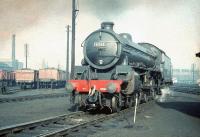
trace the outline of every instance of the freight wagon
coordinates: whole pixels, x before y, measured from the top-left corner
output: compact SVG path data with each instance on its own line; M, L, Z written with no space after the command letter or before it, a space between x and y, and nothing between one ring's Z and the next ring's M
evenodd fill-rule
M39 88L60 88L65 87L66 79L66 72L55 68L46 68L44 69L40 69L39 72Z
M37 70L27 69L19 69L21 70L16 70L15 73L15 78L17 85L18 85L22 88L20 89L35 89L37 88L39 83L38 82L38 72Z
M0 91L2 94L7 92L5 91L7 91L9 87L15 86L15 77L14 72L10 71L2 70L0 70Z

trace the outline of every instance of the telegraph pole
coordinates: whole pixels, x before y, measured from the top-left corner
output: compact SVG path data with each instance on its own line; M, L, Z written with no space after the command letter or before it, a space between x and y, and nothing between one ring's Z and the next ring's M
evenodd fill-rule
M75 23L78 10L76 7L78 7L76 5L76 1L78 0L72 0L72 42L71 57L71 79L75 78L74 77L74 73L75 61Z
M26 70L27 68L27 63L28 51L28 46L27 42L24 46L25 50L25 54L26 66Z
M66 58L66 79L69 80L69 37L70 25L67 25L67 49L66 53L67 51Z

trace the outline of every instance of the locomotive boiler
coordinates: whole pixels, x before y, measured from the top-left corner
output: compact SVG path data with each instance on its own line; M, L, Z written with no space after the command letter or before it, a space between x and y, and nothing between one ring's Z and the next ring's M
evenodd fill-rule
M123 107L128 107L132 106L136 97L139 98L140 102L145 102L149 99L155 97L155 95L160 93L160 89L163 85L171 83L171 62L170 57L166 56L165 52L161 50L152 44L146 43L134 43L130 34L126 33L117 34L113 29L114 23L110 22L104 22L101 24L101 28L91 33L85 40L82 44L84 57L82 60L82 66L75 66L74 74L74 78L68 81L66 85L66 89L71 92L72 90L73 100L77 100L80 108L83 108L88 110L92 109L96 109L109 108L113 112L120 110Z

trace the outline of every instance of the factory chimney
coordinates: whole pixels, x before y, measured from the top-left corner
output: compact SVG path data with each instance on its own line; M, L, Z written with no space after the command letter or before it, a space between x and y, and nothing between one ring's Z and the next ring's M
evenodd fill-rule
M15 67L15 34L13 34L12 37L12 67L16 68Z

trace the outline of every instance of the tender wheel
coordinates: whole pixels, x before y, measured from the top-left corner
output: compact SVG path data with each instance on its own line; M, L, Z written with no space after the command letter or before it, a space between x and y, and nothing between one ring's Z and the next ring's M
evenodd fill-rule
M145 103L148 102L148 97L146 93L142 92L140 95L141 99L141 103Z
M79 94L78 96L78 100L79 108L82 109L86 107L85 100L86 100L85 95Z
M126 107L129 108L133 107L135 103L135 101L134 103L135 99L133 95L132 98L131 96L128 100L128 102L126 102Z
M151 89L151 95L153 100L157 99L156 98L156 94L154 89Z
M146 93L143 94L144 99L144 103L148 102L148 97Z
M119 99L115 96L113 96L111 100L111 106L112 112L119 112L121 110L121 106L119 104Z
M130 98L130 101L128 103L128 108L132 108L130 107L134 106L134 105L133 101L134 103L133 98Z
M142 98L141 93L137 93L136 97L138 97L138 104L139 106L142 102Z
M70 102L71 104L75 104L75 99L76 96L75 93L74 89L71 93L70 98Z

